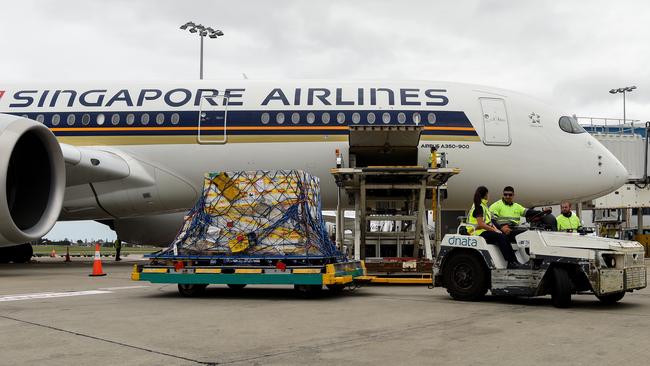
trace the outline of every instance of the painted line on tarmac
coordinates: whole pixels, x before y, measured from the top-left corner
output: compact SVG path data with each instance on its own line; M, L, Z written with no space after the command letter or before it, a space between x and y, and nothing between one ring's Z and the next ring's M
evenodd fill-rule
M103 290L110 291L118 290L137 289L144 288L148 288L151 286L143 285L137 285L135 286L129 286L115 287L99 288L99 290Z
M207 362L182 356L164 352L125 343L78 332L43 324L25 320L8 316L0 315L0 318L34 326L44 328L77 336L103 342L123 347L134 349L181 360L192 362L197 364L213 366L214 365L218 365L221 363L215 362Z
M113 293L111 291L99 290L89 290L87 291L56 292L36 293L28 294L24 294L10 295L0 296L0 302L18 301L27 300L44 299L66 297L78 296L93 295Z

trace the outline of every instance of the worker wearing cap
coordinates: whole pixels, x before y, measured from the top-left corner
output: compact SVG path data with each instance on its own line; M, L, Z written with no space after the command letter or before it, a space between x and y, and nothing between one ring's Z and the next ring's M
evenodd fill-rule
M525 217L529 210L518 203L514 202L514 188L511 186L506 186L503 190L503 194L502 199L495 202L489 207L490 212L494 215L494 220L498 225L503 233L508 236L511 241L515 241L513 236L521 232L514 232L512 226L521 224L521 217ZM543 211L550 211L550 208L544 208Z
M561 204L561 214L556 218L557 224L557 231L563 231L572 232L577 230L582 227L582 223L577 215L571 211L571 203L567 201L563 201Z

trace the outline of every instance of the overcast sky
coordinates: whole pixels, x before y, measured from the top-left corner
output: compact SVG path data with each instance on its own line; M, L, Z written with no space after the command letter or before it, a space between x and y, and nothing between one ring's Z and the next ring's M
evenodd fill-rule
M251 79L335 78L340 79L417 79L468 82L511 89L541 98L580 116L622 118L622 96L607 93L610 88L633 85L639 88L627 97L627 118L644 120L650 119L650 26L650 2L644 1L377 1L214 1L66 1L21 1L4 1L0 15L0 82L119 80L182 80L198 78L199 37L178 27L189 20L223 30L226 36L205 42L205 79L241 79L243 72Z

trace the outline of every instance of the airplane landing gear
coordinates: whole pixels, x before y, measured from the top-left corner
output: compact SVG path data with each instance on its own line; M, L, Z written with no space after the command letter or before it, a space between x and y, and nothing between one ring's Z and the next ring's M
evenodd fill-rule
M15 246L7 247L0 247L0 263L7 263L11 262L18 263L28 263L31 259L33 255L33 249L30 243L26 243Z

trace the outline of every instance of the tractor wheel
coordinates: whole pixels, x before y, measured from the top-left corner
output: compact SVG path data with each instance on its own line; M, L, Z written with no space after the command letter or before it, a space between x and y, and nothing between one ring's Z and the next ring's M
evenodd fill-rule
M552 284L551 297L553 305L558 308L568 308L571 303L572 286L570 278L565 268L556 267L552 269Z
M619 292L611 294L603 295L596 295L597 298L604 304L610 305L616 303L622 299L625 295L626 294L623 290L623 292Z
M451 257L444 266L443 273L443 283L451 297L457 300L466 301L476 301L481 299L486 293L488 289L488 273L481 259L475 255L467 253L462 253Z
M204 292L207 286L207 284L178 284L178 290L180 294L184 297L194 297L198 296Z

